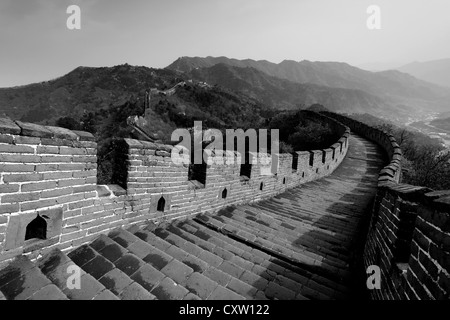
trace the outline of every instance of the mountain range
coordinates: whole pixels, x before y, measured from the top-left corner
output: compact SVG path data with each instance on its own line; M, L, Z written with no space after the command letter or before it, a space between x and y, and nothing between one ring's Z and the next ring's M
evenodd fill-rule
M407 73L417 78L433 83L443 86L450 87L450 59L439 59L441 60L436 60L424 62L414 62L403 66L397 69L402 72Z
M345 63L333 62L313 62L304 60L299 62L287 60L277 64L266 61L244 60L230 59L226 57L181 57L166 68L197 78L227 87L232 87L235 91L237 84L221 73L227 68L221 67L212 68L218 65L225 65L232 68L228 69L227 73L240 83L247 82L242 91L248 91L249 86L254 87L260 91L266 91L267 76L272 77L270 83L276 82L275 78L289 82L278 82L279 87L287 87L290 92L294 83L300 85L296 87L304 101L316 100L317 103L324 103L327 108L337 111L360 112L368 112L375 115L389 117L393 115L400 119L407 118L412 115L420 117L431 112L441 112L450 110L450 89L433 84L416 78L408 74L393 70L377 72L362 70ZM260 71L258 76L254 70ZM296 105L291 103L291 108ZM258 90L254 92L259 94Z
M367 113L400 123L409 122L426 117L431 113L450 112L450 89L421 80L400 71L369 72L340 62L284 61L278 64L267 61L243 60L232 59L225 57L181 57L164 69L156 69L140 66L123 65L97 68L79 67L69 73L54 80L17 87L0 89L0 116L7 116L18 120L51 124L61 117L81 118L84 114L122 105L133 98L142 99L150 88L165 90L173 87L180 82L191 83L195 90L176 88L174 97L170 98L167 105L195 115L205 115L217 124L231 110L240 109L236 114L244 114L243 108L250 105L265 110L304 109L313 104L321 104L331 111L353 113ZM203 86L205 81L212 90L199 90L197 83ZM227 112L222 111L224 105Z

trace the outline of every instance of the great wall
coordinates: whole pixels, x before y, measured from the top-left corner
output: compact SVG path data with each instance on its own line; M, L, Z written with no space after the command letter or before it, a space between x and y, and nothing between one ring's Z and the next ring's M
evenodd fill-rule
M365 270L374 264L381 268L381 289L368 291L371 299L448 299L450 272L450 191L435 192L426 188L401 184L401 150L394 138L386 133L341 115L325 112L316 115L331 126L340 139L326 149L278 155L278 168L275 175L263 175L259 164L244 169L238 163L206 166L203 182L188 179L189 166L173 164L170 155L172 146L124 138L120 149L125 170L121 172L121 185L97 185L97 145L90 133L0 119L0 299L333 299L355 298L365 288ZM81 267L81 290L67 289L68 267L74 265Z

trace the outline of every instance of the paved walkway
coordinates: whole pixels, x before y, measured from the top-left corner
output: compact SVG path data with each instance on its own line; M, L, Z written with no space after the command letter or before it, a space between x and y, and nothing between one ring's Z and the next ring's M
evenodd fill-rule
M89 245L85 245L67 254L55 250L34 265L22 257L0 272L0 290L7 299L225 299L340 299L358 298L360 293L354 284L357 275L353 270L358 269L357 258L365 219L376 191L377 176L384 163L381 156L382 152L376 145L352 134L348 154L341 165L331 176L299 186L271 199L254 204L227 208L213 215L202 214L195 218L157 226L150 224L143 228L118 229L107 236L103 235ZM83 271L82 290L69 290L66 285L66 269L73 264L80 266Z

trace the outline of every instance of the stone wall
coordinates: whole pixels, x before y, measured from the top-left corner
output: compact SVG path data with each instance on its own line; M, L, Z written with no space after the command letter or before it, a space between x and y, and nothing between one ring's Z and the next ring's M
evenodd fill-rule
M434 191L427 188L408 185L400 183L401 177L401 152L393 136L344 116L330 113L323 113L340 121L357 133L379 144L387 153L390 163L380 172L377 192L374 204L364 252L364 264L366 268L370 266L379 266L381 271L381 288L369 291L372 299L450 299L450 191Z
M258 163L252 165L246 176L242 175L242 168L236 161L230 162L241 155L230 153L224 155L224 164L214 163L206 167L205 183L188 179L189 165L175 165L171 158L171 146L124 138L122 145L125 175L121 172L122 186L114 185L105 186L97 185L97 145L92 135L88 133L15 121L0 118L0 267L17 255L27 254L33 259L55 247L66 250L79 246L90 241L101 233L107 233L112 229L152 220L157 222L190 216L203 212L213 212L225 206L257 201L273 196L299 184L331 174L345 157L348 147L349 128L325 116L314 114L327 123L342 137L328 149L297 152L295 156L288 154L275 155L278 160L275 174L267 175L267 167Z

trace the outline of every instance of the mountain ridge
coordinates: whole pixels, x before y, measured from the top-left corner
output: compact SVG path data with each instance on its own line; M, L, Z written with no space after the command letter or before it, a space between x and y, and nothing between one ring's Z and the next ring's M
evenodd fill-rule
M441 59L421 62L417 61L404 65L396 69L402 72L410 74L415 77L433 83L450 88L450 57L445 59Z
M226 64L233 67L246 68L254 68L270 76L305 85L317 85L330 88L329 90L343 89L360 90L379 98L394 109L409 109L404 115L413 113L418 117L422 117L434 111L441 112L450 110L450 88L442 87L416 78L408 74L395 70L373 72L360 69L343 62L315 62L304 60L298 62L291 60L285 60L277 64L265 60L257 61L249 59L241 60L224 57L209 57L204 58L198 57L183 57L179 58L169 65L166 69L188 74L203 68L209 68L220 63Z

